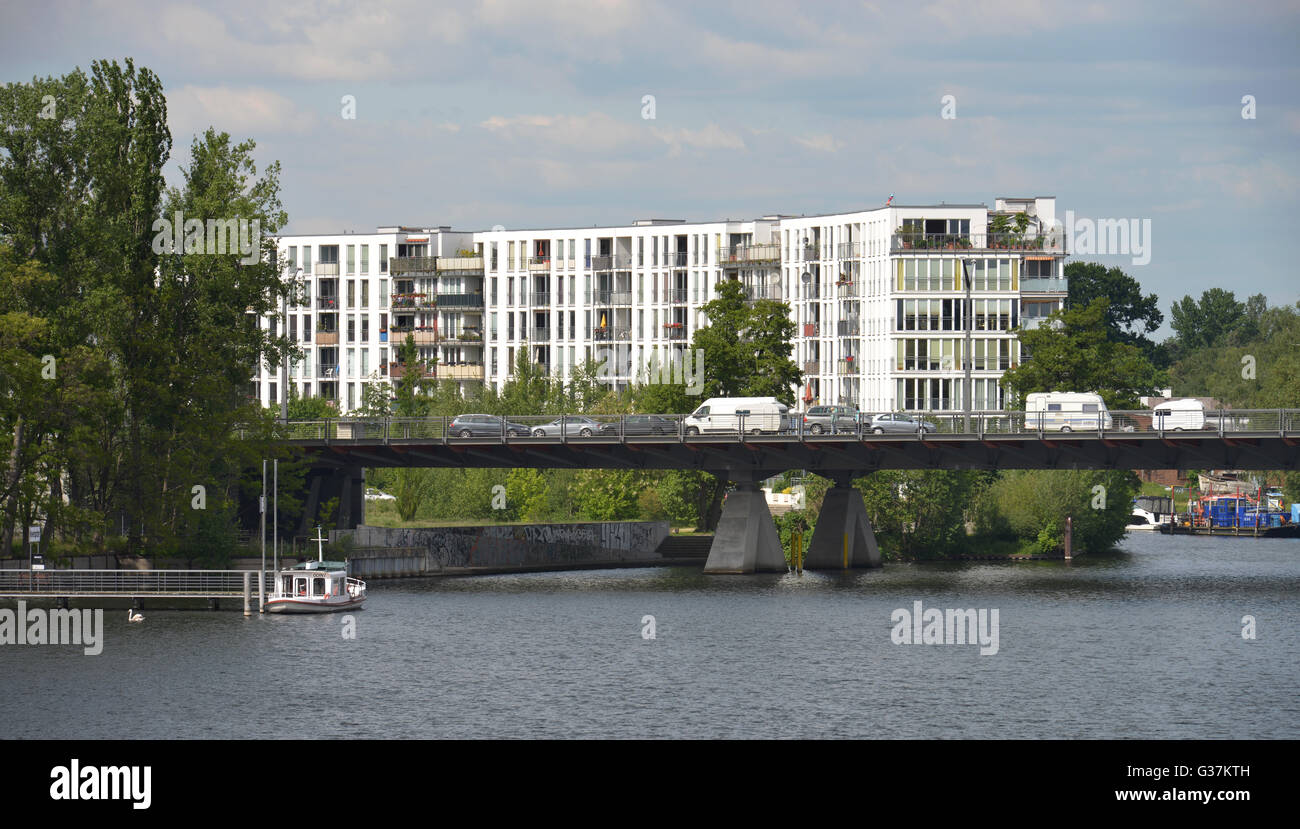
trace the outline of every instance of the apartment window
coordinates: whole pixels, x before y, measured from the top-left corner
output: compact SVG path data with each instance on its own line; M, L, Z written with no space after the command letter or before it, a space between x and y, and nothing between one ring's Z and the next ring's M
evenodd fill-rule
M319 262L322 264L330 264L337 265L338 261L339 245L321 245L319 248Z
M367 315L362 317L361 322L361 343L369 343L369 317Z
M515 269L515 243L512 241L508 243L507 270L511 270L511 271Z
M494 306L497 302L497 277L492 277L488 279L489 285L489 294L488 303Z
M369 263L369 245L361 245L360 250L361 274L368 275L370 274Z
M348 410L354 409L354 401L355 383L349 382L347 385L347 394L346 392L347 401L346 405Z
M302 342L310 342L311 338L311 322L312 318L310 314L302 316Z
M382 309L387 309L389 302L389 282L385 279L381 279L379 282L379 307Z
M355 274L355 245L347 245L347 274Z
M569 337L571 340L575 338L576 334L576 311L569 311Z
M297 246L288 246L288 257L289 265L291 270L296 270L297 260Z
M637 267L644 267L644 237L638 237L637 262L636 260Z
M369 356L370 350L367 348L363 348L360 353L360 366L361 370L360 375L364 377L369 375L370 371L369 366Z
M368 288L369 284L369 280L361 280L360 285L360 307L364 309L369 307L369 300L368 302L369 293Z
M498 243L494 241L490 246L490 270L494 271L498 271Z
M507 340L514 340L514 314L508 312L505 314L507 325Z
M297 315L289 315L289 339L292 341L297 341Z
M513 292L514 281L514 277L507 277L507 300L506 304L510 306L514 304L514 290Z
M356 319L354 315L349 315L347 325L347 342L351 343L355 341L355 337Z
M388 272L388 244L380 244L379 263L379 272L382 274Z
M347 305L348 308L353 308L356 306L355 285L355 280L347 280L346 283Z
M310 274L312 271L312 247L306 244L303 248L303 269L306 274Z
M355 376L355 348L348 348L346 351L346 376L350 377Z
M273 382L269 382L269 402L274 403L278 402L277 397L277 383Z

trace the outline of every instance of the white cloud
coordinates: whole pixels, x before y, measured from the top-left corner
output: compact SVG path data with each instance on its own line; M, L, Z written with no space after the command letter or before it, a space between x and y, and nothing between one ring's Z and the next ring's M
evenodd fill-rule
M210 126L229 133L237 140L273 133L304 134L316 125L316 117L311 113L302 111L286 97L270 90L254 87L235 88L223 86L211 87L188 85L167 91L168 121L176 145L188 144L191 135L201 134Z
M822 134L803 137L795 137L794 140L805 148L819 152L833 153L845 146L844 142L836 138L830 134Z

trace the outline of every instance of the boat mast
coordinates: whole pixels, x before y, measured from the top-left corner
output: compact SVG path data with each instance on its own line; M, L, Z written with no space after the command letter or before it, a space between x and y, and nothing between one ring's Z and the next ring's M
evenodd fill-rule
M322 536L321 529L321 525L318 525L318 536L316 540L318 541L318 561L323 562L323 541L325 540Z

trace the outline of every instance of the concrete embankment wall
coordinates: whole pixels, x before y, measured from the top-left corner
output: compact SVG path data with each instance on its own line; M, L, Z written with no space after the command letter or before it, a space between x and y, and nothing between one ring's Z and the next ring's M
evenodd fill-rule
M591 523L421 528L401 529L363 526L352 530L332 531L331 542L351 537L353 552L349 554L350 574L360 578L435 575L630 566L653 566L666 562L657 550L670 533L668 522L605 522Z

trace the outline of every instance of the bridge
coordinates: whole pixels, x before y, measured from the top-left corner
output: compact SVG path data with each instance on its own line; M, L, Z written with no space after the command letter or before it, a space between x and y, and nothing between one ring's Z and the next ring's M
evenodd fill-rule
M1300 409L1207 411L1203 430L1168 430L1153 421L1150 411L1111 412L1075 419L1060 429L1048 429L1022 412L926 413L911 433L875 432L866 421L816 435L805 429L801 417L785 431L765 432L740 418L716 431L694 435L682 415L664 415L648 425L643 415L578 416L597 425L570 425L555 415L504 418L499 424L501 434L477 434L453 427L452 417L308 420L280 423L286 442L307 452L314 462L306 513L313 516L321 499L340 497L339 527L355 527L364 516L364 467L673 469L708 471L737 484L725 502L705 572L742 573L785 569L784 556L759 482L789 469L803 469L832 478L805 561L808 569L879 566L880 556L861 494L850 485L851 479L884 469L1000 470L1005 469L1213 469L1297 470L1300 466Z

